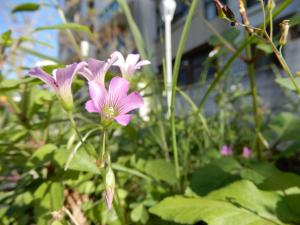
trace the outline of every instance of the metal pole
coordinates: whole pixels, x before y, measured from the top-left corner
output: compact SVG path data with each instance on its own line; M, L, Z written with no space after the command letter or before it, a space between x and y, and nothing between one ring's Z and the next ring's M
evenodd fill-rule
M172 84L173 80L172 77L172 36L171 25L176 8L176 4L175 0L163 0L161 8L162 8L162 13L163 17L162 18L164 22L165 28L165 48L166 68L166 76L165 80L166 84L166 89L167 109L167 118L169 118L171 113L171 104L172 88Z

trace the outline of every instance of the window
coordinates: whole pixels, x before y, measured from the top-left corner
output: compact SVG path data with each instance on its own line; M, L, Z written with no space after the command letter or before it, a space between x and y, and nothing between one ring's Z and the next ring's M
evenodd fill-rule
M210 79L213 75L215 73L216 69L218 63L214 60L210 62L207 59L207 58L209 54L212 49L207 45L203 46L199 47L201 48L196 49L184 56L181 65L180 69L179 80L178 81L179 85L184 86L189 85L195 83L201 79L204 78L200 76L204 76L208 79Z
M249 8L254 5L258 4L260 2L253 0L246 0L247 9L248 8Z
M246 0L247 9L248 8L249 8L254 5L260 4L259 1L253 0ZM264 3L267 4L268 2L268 0L264 0Z
M215 18L216 16L217 18L217 12L214 2L211 0L206 0L204 1L204 5L205 15L206 19L211 20ZM227 2L226 0L221 0L220 2L224 4L228 3Z
M181 0L176 0L176 10L174 15L173 22L175 22L179 20L181 18L187 14L188 10L188 6Z

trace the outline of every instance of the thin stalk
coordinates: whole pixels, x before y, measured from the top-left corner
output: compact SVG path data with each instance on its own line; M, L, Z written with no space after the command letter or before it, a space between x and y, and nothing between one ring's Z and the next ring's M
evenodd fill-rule
M152 181L152 178L140 172L140 171L125 167L125 166L114 163L112 163L112 169L117 170L117 171L125 173L139 177L145 180L145 181L150 182Z
M220 80L227 71L232 64L238 57L245 48L253 41L254 37L255 36L251 36L246 39L237 50L230 58L226 63L224 66L216 76L208 88L208 89L204 95L201 100L198 108L198 112L200 112L201 111L209 96L219 82Z
M104 128L102 138L102 146L101 153L99 159L101 164L105 162L103 161L105 156L106 150L106 131ZM109 162L110 164L110 160L109 158Z
M173 73L172 91L171 104L171 120L172 140L173 152L174 156L174 160L176 176L179 181L180 178L180 174L178 157L177 142L176 138L175 117L175 99L177 82L179 74L180 65L187 38L188 32L190 28L194 13L195 12L198 1L197 0L193 0L193 1L190 7L189 11L183 30L178 49L174 66Z
M68 215L72 223L74 223L74 225L80 225L73 216L71 212L65 207L63 207L63 211Z
M263 0L260 0L261 8L262 8L263 18L263 30L267 31L266 30L266 15L265 11L264 2Z
M233 53L237 52L236 51L235 47L220 34L211 24L211 23L206 20L200 12L196 12L196 16L198 16L198 17L207 27L218 39L224 46L226 48ZM242 55L239 55L239 58L245 62L249 61L250 60ZM185 3L185 4L190 5L186 0Z
M121 206L120 208L121 205L119 196L116 190L115 194L115 198L113 200L113 206L119 218L122 225L126 225L127 224L126 221L125 215L123 210Z
M113 200L113 206L122 225L126 225L125 217L122 209L116 187L114 187L115 191L115 194ZM106 160L107 166L108 168L112 168L110 154L108 150L107 148L106 150L106 139L107 133L106 129L103 130L102 141L102 147L100 155L99 160L103 160L106 153ZM105 172L102 173L103 179L105 179Z
M68 113L68 116L72 126L77 135L77 136L82 144L87 151L85 144L79 131L75 121L72 113Z
M273 41L273 17L272 13L273 15L273 11L271 8L269 11L269 27L270 31L269 29L270 36L270 40Z
M255 125L255 133L256 133L254 146L253 150L257 152L257 155L258 159L261 159L261 151L259 143L259 142L260 122L258 109L257 92L257 87L255 79L255 73L254 62L252 62L248 64L248 72L250 83L252 99L253 114ZM251 45L248 45L246 49L247 57L252 58L252 54Z
M50 102L48 106L47 115L46 119L45 120L45 126L44 124L45 129L43 134L43 138L44 142L48 142L47 141L49 134L49 124L51 117L51 111L53 104L53 102Z

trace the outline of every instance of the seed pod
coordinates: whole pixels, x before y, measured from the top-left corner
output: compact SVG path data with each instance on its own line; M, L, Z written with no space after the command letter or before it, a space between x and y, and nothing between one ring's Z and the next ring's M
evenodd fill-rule
M287 38L289 31L289 20L283 20L280 24L280 33L281 35L279 40L279 44L280 46L284 46L287 42Z

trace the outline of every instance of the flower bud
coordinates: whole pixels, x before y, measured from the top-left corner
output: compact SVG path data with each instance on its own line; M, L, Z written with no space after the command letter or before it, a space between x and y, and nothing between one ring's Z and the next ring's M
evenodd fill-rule
M109 210L112 208L113 198L114 198L115 182L115 177L112 169L109 167L106 173L105 180L105 191L106 205Z
M269 11L273 11L276 5L274 0L268 0L267 5L267 10Z
M289 31L289 20L283 20L280 24L280 31L281 35L279 40L279 44L280 46L284 46L287 42L287 38Z
M225 19L231 22L231 25L234 26L236 25L236 21L235 16L233 12L231 10L227 5L223 5L219 0L213 0L214 3L216 7L217 13L220 18Z

